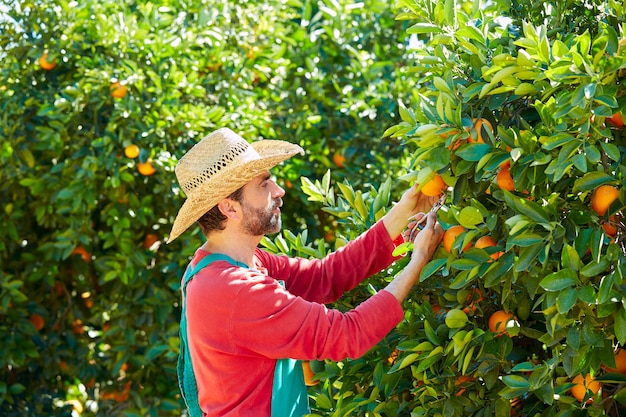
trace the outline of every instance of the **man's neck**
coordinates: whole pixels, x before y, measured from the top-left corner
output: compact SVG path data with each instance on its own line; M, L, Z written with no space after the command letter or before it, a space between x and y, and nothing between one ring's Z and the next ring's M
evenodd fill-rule
M210 253L217 253L226 255L238 262L242 262L251 268L255 268L254 259L255 250L263 236L254 236L238 233L224 233L227 231L219 231L210 234L207 241L200 248Z

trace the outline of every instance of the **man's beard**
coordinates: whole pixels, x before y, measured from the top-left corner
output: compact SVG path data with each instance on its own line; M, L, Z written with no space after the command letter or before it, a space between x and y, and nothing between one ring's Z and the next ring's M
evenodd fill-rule
M281 213L273 213L275 209L282 205L282 199L274 199L270 207L254 209L242 203L244 218L243 228L246 233L255 236L259 236L276 233L280 231L282 226Z

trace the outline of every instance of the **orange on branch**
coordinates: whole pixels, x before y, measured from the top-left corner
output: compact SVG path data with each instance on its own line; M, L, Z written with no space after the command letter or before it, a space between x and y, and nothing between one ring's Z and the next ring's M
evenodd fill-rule
M129 144L131 145L126 146L124 150L125 156L129 158L133 159L138 157L140 153L140 149L138 145L134 144Z
M51 60L48 60L48 52L46 51L40 56L39 61L38 61L41 68L47 71L54 69L56 66L56 59Z
M345 156L341 153L338 150L333 156L333 161L338 168L344 168L344 164L346 160Z
M483 249L487 247L492 247L497 245L496 243L491 236L486 235L481 237L476 241L474 246L479 249ZM490 255L492 259L497 260L503 253L501 250Z
M310 362L311 361L302 361L302 365L304 374L304 381L306 386L312 386L316 385L319 381L314 380L314 373L311 367Z
M145 236L143 244L144 248L149 249L158 241L158 237L156 234L152 233L147 233Z
M591 200L591 207L598 215L603 216L605 215L610 205L618 198L619 194L619 190L613 186L607 185L601 185L595 189L592 195Z
M473 128L475 129L476 133L476 143L485 143L483 136L482 129L484 128L488 130L493 133L493 127L491 123L487 119L484 118L474 119L474 124ZM474 139L470 136L468 139L468 143L475 143Z
M138 162L137 166L139 173L145 176L149 176L154 174L156 171L150 160L149 160L144 163Z
M572 383L577 384L571 388L571 394L581 403L584 399L588 389L594 395L598 392L601 386L599 382L595 381L593 377L588 373L584 378L580 373L572 379ZM587 403L594 401L590 398Z
M502 310L498 310L491 315L488 321L488 326L491 331L499 335L507 334L507 328L516 320L513 314L509 312Z
M35 313L28 318L35 327L37 331L41 331L43 328L45 324L44 318L40 315Z
M610 124L615 127L621 128L624 127L624 122L622 116L620 112L616 112L618 113L615 113L611 116L606 118L606 121Z
M112 97L121 99L125 97L128 91L128 89L126 85L119 82L114 82L110 87Z
M448 188L442 177L437 173L432 179L425 183L421 189L421 193L427 196L439 196Z
M91 255L83 246L79 245L74 248L74 250L70 253L73 255L80 255L84 262L88 262L87 263L91 261Z
M615 368L606 367L607 372L615 372L623 374L626 374L626 349L618 348L614 353L614 355L616 366Z
M466 231L465 227L458 225L456 225L451 227L444 232L443 241L443 245L447 252L452 252L452 248L457 237L458 236ZM467 250L472 246L469 242L463 249L463 252Z
M510 172L510 164L505 164L501 166L496 177L496 181L499 187L504 190L513 191L515 190L515 184Z

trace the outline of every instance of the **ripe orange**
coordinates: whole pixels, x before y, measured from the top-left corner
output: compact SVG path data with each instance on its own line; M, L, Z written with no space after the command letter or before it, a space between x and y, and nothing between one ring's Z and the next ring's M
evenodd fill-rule
M498 172L496 179L498 186L502 189L510 191L515 191L515 186L514 181L510 173L510 163L506 164L503 164Z
M131 144L127 146L126 145L124 152L126 157L133 159L138 157L140 152L140 147L135 144Z
M313 380L314 376L314 372L312 371L311 366L309 361L302 361L302 365L304 374L304 381L306 386L313 386L317 384L319 382Z
M606 234L610 237L615 237L617 233L617 228L614 221L610 219L609 221L603 223L602 226Z
M618 348L614 353L616 367L612 368L606 367L607 372L615 372L619 373L626 374L626 349Z
M45 323L44 319L41 315L34 313L28 318L35 327L37 331L41 331L43 328Z
M584 399L588 389L592 392L593 396L598 392L601 386L600 382L594 381L593 377L588 373L584 378L580 373L572 379L572 383L576 384L571 390L572 395L581 403ZM589 403L594 400L590 399L586 402Z
M503 334L507 334L506 330L511 321L515 321L515 317L512 313L502 310L498 310L491 315L488 321L488 326L491 331L499 335Z
M74 248L74 250L70 253L73 255L80 255L84 262L90 263L91 259L91 255L83 246L79 245Z
M476 143L485 143L482 132L482 128L489 129L489 131L493 132L493 126L488 120L484 118L474 119L474 125L473 127L476 131L477 136ZM471 135L468 139L468 143L474 143L473 137L472 139Z
M142 175L147 176L153 175L156 171L150 160L149 160L144 163L139 162L137 165L138 170Z
M591 200L591 207L599 216L604 216L610 205L618 198L619 194L619 190L613 186L607 185L601 185L595 189L592 195Z
M122 98L126 96L128 89L126 85L119 82L114 82L110 87L112 97L121 99Z
M616 127L620 128L624 127L624 122L622 116L620 112L616 112L618 113L614 113L611 117L607 117L606 120L608 123Z
M454 243L457 236L465 232L466 229L463 226L457 225L451 227L444 232L443 241L443 245L447 252L451 252ZM467 250L472 246L469 242L463 249L463 252Z
M462 384L470 382L474 380L474 377L473 377L469 375L460 375L455 381L455 386L461 386ZM466 390L465 386L460 388L455 395L457 396L457 397L462 395Z
M346 160L345 156L343 156L338 150L333 156L333 161L338 168L344 168L344 164Z
M421 193L427 196L439 196L447 189L447 185L439 174L436 174L432 179L425 183L421 189Z
M486 235L481 237L476 241L474 246L479 249L489 247L496 246L496 243L490 236ZM501 250L490 255L493 260L497 260L503 253Z
M48 60L48 52L46 51L40 56L39 61L38 61L41 68L47 71L51 70L55 68L57 63L55 58L52 61Z
M147 233L145 236L143 244L144 248L149 249L158 241L158 237L156 234L152 233Z
M394 350L387 359L387 362L391 365L393 365L396 361L399 355L399 351L396 347Z

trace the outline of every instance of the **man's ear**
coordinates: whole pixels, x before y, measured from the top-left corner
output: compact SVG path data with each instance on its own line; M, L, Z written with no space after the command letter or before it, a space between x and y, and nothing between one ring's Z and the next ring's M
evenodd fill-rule
M222 200L218 203L218 207L221 213L229 219L238 220L241 218L241 205L237 201L227 198Z

